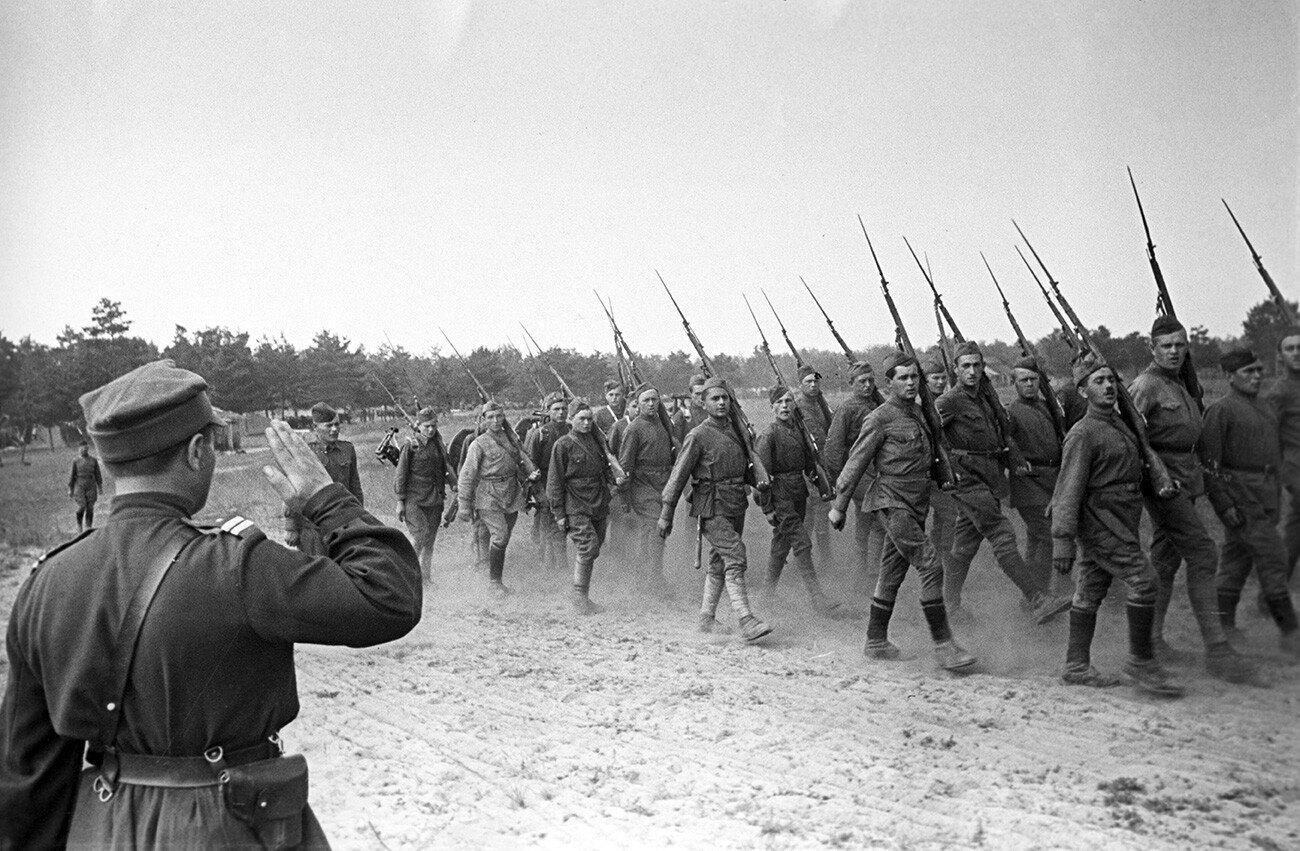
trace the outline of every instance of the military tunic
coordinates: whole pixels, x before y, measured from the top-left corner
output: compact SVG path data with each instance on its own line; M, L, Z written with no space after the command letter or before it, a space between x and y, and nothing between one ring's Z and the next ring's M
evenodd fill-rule
M405 506L406 522L412 534L417 551L435 542L444 505L446 484L453 475L440 434L435 430L425 442L414 436L402 446L394 476L394 491L397 498Z
M549 420L529 432L524 448L534 467L542 473L536 484L540 502L545 503L552 450L556 442L569 433L572 427L570 423ZM543 505L533 515L533 537L542 545L544 557L553 569L562 567L567 558L566 533L556 525L554 516L547 506Z
M526 455L519 451L506 435L504 426L500 435L488 430L470 442L460 469L458 487L458 511L468 516L472 511L485 527L489 546L503 552L508 544L518 513L526 507L527 494L523 484L535 469Z
M1295 569L1295 565L1300 556L1300 373L1288 373L1279 376L1264 394L1264 398L1272 405L1277 415L1283 456L1281 475L1282 484L1288 495L1288 504L1285 514L1283 533L1287 556L1286 562L1288 582Z
M665 541L658 533L657 524L661 497L674 461L673 442L657 414L642 412L631 422L623 436L618 455L619 463L627 477L624 487L624 497L631 509L633 552L643 556L647 564L648 576L655 581L662 580Z
M721 578L724 574L742 581L747 564L746 550L742 538L745 515L748 506L747 481L752 481L746 450L728 421L711 418L688 432L661 496L661 504L670 516L688 482L692 484L689 516L700 518L702 535L710 544L709 575ZM738 604L733 596L733 607Z
M355 448L351 442L340 440L330 443L321 440L313 433L307 436L307 442L334 482L341 484L364 506L364 502ZM322 555L324 551L321 533L308 522L304 522L303 514L285 509L285 528L289 544L311 555Z
M579 561L592 562L598 557L606 535L610 503L610 489L608 483L610 466L602 446L594 433L581 434L572 430L556 442L552 451L547 482L547 499L555 521L567 520L570 537L574 540Z
M219 527L197 527L188 521L186 500L167 493L136 493L117 496L106 524L47 557L20 588L7 631L8 681L0 715L0 848L60 847L71 824L73 843L85 847L257 847L250 830L225 811L219 786L177 789L122 783L108 803L101 803L88 787L92 772L82 775L80 795L76 793L86 742L100 747L104 707L115 701L110 660L126 608L152 559L176 535L191 537L158 589L141 630L120 716L116 746L125 754L196 757L215 745L229 752L259 743L291 722L299 712L293 653L297 642L365 647L392 640L409 632L421 618L421 580L414 552L402 532L379 524L343 487L332 483L303 505L304 516L323 532L328 557L312 557L271 542L253 524L237 519ZM304 825L321 835L309 811Z
M1011 429L1011 434L1031 468L1029 475L1021 475L1012 470L1010 480L1010 504L1017 510L1026 526L1026 546L1025 561L1030 568L1038 573L1045 584L1051 584L1051 531L1045 510L1051 499L1060 465L1061 447L1052 418L1044 401L1040 399L1027 400L1017 397L1007 408Z
M823 450L822 457L832 481L836 480L844 468L850 450L859 435L862 424L868 414L882 403L877 392L865 400L855 394L838 406L832 416ZM857 509L853 523L855 552L860 574L864 578L878 568L884 544L884 533L873 512L861 510L868 480L865 476L852 496Z
M103 486L101 470L97 460L90 456L83 457L79 456L72 461L68 487L74 500L82 507L93 505L97 500L98 495Z
M763 507L773 528L766 581L769 588L776 585L788 556L792 553L800 573L807 577L812 571L811 553L812 543L805 524L809 491L806 478L812 472L814 460L810 457L798 428L792 418L787 421L775 420L757 437L756 450L759 459L769 474L772 483ZM814 593L820 593L819 586Z

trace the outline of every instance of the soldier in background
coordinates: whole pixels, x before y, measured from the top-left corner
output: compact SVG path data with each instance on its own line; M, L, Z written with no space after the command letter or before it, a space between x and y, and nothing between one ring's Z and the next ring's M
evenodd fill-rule
M657 528L665 539L673 529L676 505L689 479L692 485L690 515L699 519L700 536L711 546L698 627L701 632L725 632L726 628L716 619L716 609L725 586L743 636L748 641L757 641L771 632L771 627L754 615L750 607L746 585L747 556L742 537L748 501L746 486L755 484L753 471L739 436L735 434L730 419L731 392L722 378L713 377L704 384L703 401L709 419L692 429L682 447L661 497L661 511Z
M416 413L415 433L401 448L394 475L394 490L398 503L397 519L406 525L413 539L424 581L432 580L432 554L444 508L446 487L449 482L455 488L456 477L437 426L437 412L431 407L424 407Z
M458 493L458 516L465 521L476 520L482 523L488 537L487 556L490 592L497 596L504 596L512 592L503 582L506 552L519 512L525 508L527 500L526 482L536 482L540 475L538 470L507 434L504 408L493 400L481 406L485 431L470 443L459 472Z
M1083 549L1069 618L1069 635L1063 680L1068 684L1096 687L1116 686L1118 681L1092 667L1090 653L1100 607L1115 577L1128 585L1127 612L1129 657L1122 670L1142 689L1166 696L1179 696L1184 692L1155 660L1152 640L1157 577L1142 551L1139 538L1142 498L1140 491L1143 470L1138 440L1116 411L1118 380L1113 371L1088 355L1076 362L1073 371L1075 382L1088 405L1088 413L1069 431L1064 442L1062 463L1051 506L1054 569L1067 576L1075 563L1077 538Z
M1229 647L1220 618L1216 586L1219 552L1194 501L1205 493L1204 476L1198 452L1203 427L1201 411L1181 381L1179 371L1188 354L1187 330L1175 319L1162 315L1152 324L1150 349L1154 361L1128 385L1135 407L1146 421L1149 442L1181 489L1169 499L1147 494L1144 503L1152 525L1151 560L1158 578L1154 628L1157 650L1173 653L1163 638L1164 620L1171 601L1175 577L1182 563L1186 563L1187 592L1206 650L1206 664L1213 675L1228 679L1244 661Z
M997 415L979 389L984 375L984 360L978 344L967 340L955 349L958 384L939 397L936 403L960 478L954 496L959 514L954 530L954 540L945 578L945 597L954 609L960 607L961 593L971 563L984 539L990 541L1000 568L1021 592L1036 621L1041 624L1069 608L1069 597L1053 597L1050 593L1048 580L1030 572L1019 552L1014 532L1002 511L1001 502L1009 497L1010 491L1004 469L1007 463Z
M598 435L594 434L594 416L586 399L576 398L568 406L568 416L573 428L553 446L547 480L547 500L557 526L573 539L576 551L573 577L572 606L575 613L582 615L598 614L604 609L590 600L589 591L595 562L605 541L611 494L612 473L605 449Z
M1238 348L1223 355L1219 363L1229 378L1229 393L1206 409L1202 438L1203 456L1208 467L1207 488L1210 501L1226 529L1217 581L1218 606L1224 630L1235 631L1235 613L1245 581L1254 569L1270 614L1279 628L1281 649L1293 658L1300 659L1300 626L1286 579L1286 551L1277 527L1280 492L1281 445L1276 412L1259 396L1264 366L1251 350ZM1207 666L1214 675L1239 682L1249 678L1251 671L1240 668L1246 661L1225 645L1207 650Z
M708 420L708 416L703 403L704 386L707 380L703 374L696 374L691 377L688 387L690 395L686 409L686 413L688 421L686 431L688 432Z
M1277 347L1278 357L1282 370L1265 394L1266 400L1273 406L1278 418L1282 449L1281 482L1288 496L1283 533L1286 550L1286 573L1288 585L1291 583L1300 554L1300 329L1292 327L1284 330Z
M882 401L876 387L874 371L869 363L860 361L852 364L849 371L852 396L837 407L831 419L822 455L828 473L834 482L842 471L850 450L857 438L864 420ZM867 486L865 481L861 481L852 498L855 506L854 531L855 563L856 567L855 584L860 593L869 594L874 583L872 579L879 567L884 541L884 529L879 525L875 513L861 510Z
M678 446L683 441L690 426L685 409L689 395L674 394L661 398L668 417L674 441Z
M958 511L954 496L936 483L932 483L930 497L930 512L928 536L946 577L949 571L947 564L950 557ZM927 359L922 364L923 378L926 382L932 395L937 400L948 390L948 374L944 365L935 359ZM969 613L959 608L950 606L947 613L954 622L970 618Z
M658 533L657 525L661 504L660 500L675 458L675 440L664 428L657 409L660 401L658 390L649 384L641 384L635 391L639 413L624 432L617 458L627 477L621 497L631 508L630 551L638 554L645 564L644 580L651 592L667 597L672 595L664 574L664 540Z
M628 547L633 538L635 522L632 516L632 509L625 489L621 489L610 511L608 537L610 554L618 558L623 558L631 554L636 555ZM607 449L617 459L627 429L640 413L635 391L627 401L624 408L624 415L617 420L607 432Z
M766 596L773 597L788 556L793 555L796 569L808 592L813 609L818 614L833 618L848 614L843 606L828 599L817 576L812 555L812 543L806 527L809 492L807 477L814 474L815 458L808 452L793 416L796 405L791 389L777 384L769 392L769 399L776 419L757 436L756 453L771 478L771 488L759 503L772 529L768 567L764 584Z
M860 480L872 470L872 477L862 509L876 513L887 535L879 575L872 598L864 653L871 658L889 660L901 658L901 650L888 639L888 629L899 590L910 565L916 569L921 584L920 601L932 637L937 664L947 670L958 670L974 664L977 660L954 641L943 600L943 569L923 530L931 489L933 456L931 438L917 405L921 376L916 359L894 352L885 359L884 374L890 390L886 402L867 415L836 485L837 497L827 519L834 528L842 528L846 510Z
M101 471L97 460L89 455L89 444L84 438L79 444L78 457L72 462L68 486L69 494L76 504L76 518L79 533L94 526L94 507L103 485Z
M1053 575L1051 529L1046 510L1051 500L1060 466L1061 446L1052 417L1040 393L1038 366L1034 358L1022 357L1012 366L1016 398L1007 408L1012 437L1016 442L1029 466L1028 470L1010 473L1010 505L1017 510L1026 528L1026 542L1025 563L1044 584L1050 585ZM1049 388L1041 388L1049 394L1053 391Z
M549 472L551 453L556 442L569 432L571 427L567 420L567 409L564 397L558 392L552 392L543 401L547 417L546 421L530 431L524 443L524 450L535 469L539 471L538 490L543 499L547 489L546 477ZM556 571L565 570L567 563L567 546L565 532L556 525L552 512L543 504L534 514L533 521L534 538L541 546L544 566L549 570Z
M604 385L604 396L606 404L594 412L596 427L607 437L616 422L624 416L626 405L626 389L621 382L614 380L607 380Z
M355 447L351 442L340 439L340 417L336 410L324 402L319 402L310 409L314 432L307 437L307 443L315 453L334 482L341 484L364 506L364 502ZM324 545L318 530L298 512L288 509L285 515L286 543L312 555L324 554Z
M816 441L819 453L824 453L833 414L821 389L822 375L810 365L806 364L799 369L800 386L794 394L795 401L802 414L804 422ZM812 528L822 563L829 564L834 562L829 525L825 511L820 505L810 513L809 522Z

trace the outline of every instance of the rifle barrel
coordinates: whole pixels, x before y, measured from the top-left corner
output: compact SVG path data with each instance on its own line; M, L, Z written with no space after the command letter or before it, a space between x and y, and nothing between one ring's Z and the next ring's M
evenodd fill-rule
M1221 198L1222 202L1247 245L1256 269L1264 281L1270 293L1271 298L1278 310L1285 324L1292 326L1297 324L1296 315L1267 270L1262 263L1262 259L1225 200Z

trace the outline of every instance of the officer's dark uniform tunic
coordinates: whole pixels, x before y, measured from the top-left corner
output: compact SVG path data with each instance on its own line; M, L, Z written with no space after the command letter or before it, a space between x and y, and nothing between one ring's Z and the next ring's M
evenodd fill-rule
M959 514L954 530L951 557L946 564L945 595L953 605L957 605L971 563L984 538L991 543L999 566L1028 600L1035 600L1047 591L1047 580L1029 571L1018 550L1014 533L999 503L1011 494L1003 466L1004 450L1000 441L997 416L983 395L957 385L945 392L936 402L946 436L952 448L952 459L962 477L954 494Z
M297 642L363 647L395 639L409 632L421 617L421 580L414 552L402 532L382 525L337 483L315 494L303 507L303 515L321 531L330 557L313 557L269 541L251 522L236 518L220 527L191 524L183 500L169 494L141 493L117 496L106 524L49 555L20 588L7 633L8 680L0 717L0 848L60 847L65 839L77 847L260 848L248 827L228 814L218 785L181 789L121 782L108 801L102 803L90 787L97 771L81 773L85 746L98 747L106 710L114 701L110 659L127 606L152 558L176 535L190 539L159 588L142 627L123 705L107 710L121 717L116 746L121 753L195 758L217 745L228 754L264 742L298 715L293 649ZM305 846L326 847L318 825L308 809L304 815Z
M1187 563L1186 582L1192 609L1207 647L1226 640L1217 612L1215 581L1218 565L1218 551L1194 500L1204 493L1204 476L1197 453L1202 430L1202 419L1195 402L1177 377L1151 363L1128 387L1138 412L1146 419L1148 440L1174 478L1182 484L1180 492L1172 498L1164 499L1149 496L1143 501L1152 522L1151 560L1159 579L1155 634L1161 637L1164 617L1172 595L1175 576L1183 560Z
M1207 477L1208 496L1220 518L1230 508L1235 507L1246 523L1235 528L1225 522L1225 539L1217 581L1219 611L1229 625L1236 624L1232 617L1247 578L1254 567L1270 612L1284 634L1296 631L1296 616L1287 582L1286 551L1277 529L1280 495L1279 475L1282 455L1276 412L1267 402L1230 388L1228 395L1206 408L1202 441L1205 461L1219 474Z
M1052 552L1050 522L1046 515L1059 471L1061 448L1052 419L1045 402L1040 399L1027 400L1017 397L1007 408L1012 437L1031 466L1031 475L1019 475L1012 470L1010 478L1010 504L1017 510L1026 526L1026 564L1045 587L1050 585Z

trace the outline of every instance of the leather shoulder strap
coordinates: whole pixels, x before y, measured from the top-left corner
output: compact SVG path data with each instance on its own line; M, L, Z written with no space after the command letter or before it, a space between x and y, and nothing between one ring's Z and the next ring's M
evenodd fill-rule
M100 744L106 750L115 745L123 713L123 702L139 636L146 616L157 591L169 569L174 564L184 547L203 534L187 525L179 528L156 556L144 574L128 605L111 659L112 681L111 700L101 707Z

